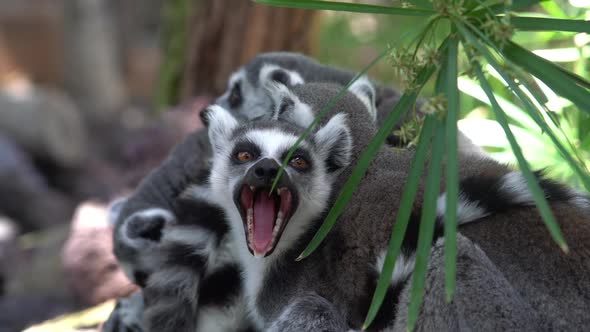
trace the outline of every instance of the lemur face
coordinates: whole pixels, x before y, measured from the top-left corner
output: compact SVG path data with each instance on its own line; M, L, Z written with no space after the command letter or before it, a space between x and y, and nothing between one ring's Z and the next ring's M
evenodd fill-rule
M260 67L252 68L248 64L242 69L232 74L228 82L227 91L214 102L232 113L234 117L242 122L256 120L270 119L271 115L268 111L273 108L273 101L267 89L268 84L276 83L284 85L288 87L304 83L303 79L297 72L283 68L273 64L264 64Z
M209 134L214 153L211 175L211 187L216 199L223 203L235 235L241 238L249 251L256 257L267 257L273 252L287 249L309 227L310 223L324 212L331 193L331 188L338 172L349 164L352 141L343 114L334 117L323 127L303 141L289 160L275 190L271 192L272 183L289 151L295 144L303 129L284 122L270 121L259 121L240 125L228 111L217 105L209 106Z

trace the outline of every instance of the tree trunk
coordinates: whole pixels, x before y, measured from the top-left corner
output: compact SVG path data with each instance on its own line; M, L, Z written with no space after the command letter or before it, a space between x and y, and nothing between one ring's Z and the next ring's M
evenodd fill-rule
M79 106L91 120L108 120L126 103L126 94L121 64L118 60L117 44L113 23L108 14L106 3L101 0L65 0L64 5L64 22L66 62L65 69L66 86L73 96L77 97Z
M181 83L180 99L184 100L192 96L202 94L217 95L225 90L228 77L234 70L248 61L258 53L272 51L291 51L305 53L310 53L315 38L317 15L315 11L264 6L250 1L220 0L205 1L195 7L190 30L189 45L186 64Z

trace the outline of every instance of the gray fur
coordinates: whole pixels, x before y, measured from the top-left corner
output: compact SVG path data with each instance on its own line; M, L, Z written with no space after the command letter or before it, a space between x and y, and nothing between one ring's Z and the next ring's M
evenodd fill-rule
M519 294L505 277L478 246L459 234L457 240L458 251L457 258L457 266L456 293L451 303L446 302L445 286L444 249L442 244L435 245L432 250L429 261L423 305L417 320L415 331L539 331L541 326L537 313L533 309ZM407 321L407 311L410 300L411 283L407 283L400 296L400 302L397 319L386 331L406 331Z
M430 271L424 308L424 329L443 323L447 324L449 330L457 328L480 330L523 327L522 317L529 317L532 326L538 322L549 329L566 327L587 326L589 318L583 315L581 308L588 305L589 288L584 281L589 271L586 245L589 231L587 217L561 215L562 226L567 238L576 227L580 233L571 243L583 251L573 255L571 266L559 253L532 209L521 206L515 209L464 227L482 229L478 238L466 231L468 237L484 249L483 253L474 246L462 243L459 269L459 283L462 287L455 308L441 301L444 288L440 278L442 259L433 259L434 265ZM375 281L375 273L365 263L374 261L387 245L392 226L390 221L396 213L412 156L411 151L394 151L384 147L373 162L339 220L318 250L302 262L294 261L323 219L323 215L318 215L305 233L296 241L289 243L289 249L278 253L278 257L269 256L267 273L257 276L264 280L263 287L250 295L263 326L269 327L278 322L297 321L297 315L284 319L287 308L294 308L305 294L318 294L334 307L326 310L340 313L341 321L334 314L329 325L337 326L346 322L350 328L359 328L367 308L361 305ZM369 140L363 135L372 124L353 98L335 107L336 111L357 117L348 122L353 139L352 166ZM336 88L319 84L306 84L291 88L301 101L317 110L337 92ZM509 169L488 159L463 157L461 166L462 176L492 175L500 178L509 173ZM501 240L489 241L489 234L499 232L497 223L491 219L502 220L508 225L527 223L525 228L502 230ZM338 193L350 172L350 167L341 173L334 183L332 194ZM395 309L385 307L385 311L394 309L386 317L395 318L393 326L403 326L403 310L396 315ZM570 280L558 289L571 296L571 300L551 290L559 280ZM540 232L538 241L522 240L535 234L532 219ZM538 279L538 289L527 284L529 278ZM519 243L515 249L503 245L508 240ZM547 244L544 252L537 249L538 242ZM519 267L524 260L532 262L526 269ZM491 315L482 315L473 308L489 311ZM521 297L506 291L505 286L514 289ZM568 201L561 203L572 209L577 208ZM416 202L419 211L422 193ZM540 257L538 261L531 261L529 257ZM261 258L260 264L264 266L266 258ZM487 245L496 251L487 252ZM526 256L514 255L526 251ZM493 317L502 317L497 322Z
M198 131L191 134L173 150L167 159L141 182L134 194L125 200L113 205L109 212L115 223L114 234L114 253L123 266L130 266L126 271L130 279L137 283L141 283L133 273L137 271L148 274L159 267L145 261L139 262L140 252L157 248L158 242L142 238L128 236L127 226L134 218L139 223L153 223L156 232L163 230L163 224L158 225L158 219L165 219L167 224L175 223L173 210L174 200L189 184L203 182L208 170L211 151L206 131ZM152 209L160 209L161 213L155 213L146 218L141 212Z

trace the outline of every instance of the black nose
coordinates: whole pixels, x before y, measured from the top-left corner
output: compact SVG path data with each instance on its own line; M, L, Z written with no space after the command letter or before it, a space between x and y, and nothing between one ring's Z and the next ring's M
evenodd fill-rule
M253 166L254 170L254 176L259 180L267 182L272 182L276 176L280 167L280 165L274 160L266 158L260 161Z

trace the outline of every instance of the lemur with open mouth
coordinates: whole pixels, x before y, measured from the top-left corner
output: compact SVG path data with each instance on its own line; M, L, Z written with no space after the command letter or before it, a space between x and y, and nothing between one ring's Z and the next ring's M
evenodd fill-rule
M174 267L175 264L182 266L182 264L177 264L178 262L175 262L175 258L178 258L179 262L184 256L190 256L193 251L189 250L189 248L193 248L201 246L204 246L211 249L210 251L206 251L207 255L215 256L214 254L218 248L225 248L225 246L221 244L225 242L225 237L226 233L222 232L216 233L214 241L204 240L201 242L193 240L196 239L207 239L207 237L197 236L200 228L196 228L196 233L192 236L193 242L192 247L188 246L184 248L184 251L164 250L165 246L163 245L158 245L159 251L161 249L160 254L156 254L142 255L140 256L147 257L152 257L152 258L148 258L148 261L152 262L156 269L164 271L166 269L162 269L162 266ZM298 112L303 108L299 107L302 104L298 102L297 113L302 115L300 116L296 116L293 118L289 118L291 115L291 110L296 108L293 107L295 103L287 101L283 103L279 100L275 101L270 104L275 106L275 108L270 110L269 114L272 114L271 118L275 118L282 121L287 121L300 120L303 122L298 125L305 125L305 122L310 119L309 115L310 114L306 115L302 112ZM479 197L481 205L474 205L479 209L475 209L476 214L468 214L467 212L471 213L474 211L474 207L473 202L468 200L464 200L461 202L460 211L462 207L465 213L464 216L468 216L472 219L463 219L459 221L470 221L481 217L494 212L499 211L496 206L493 206L489 209L485 209L481 206L486 207L486 201L492 201L496 199L490 195L489 197ZM300 91L298 91L301 99L308 101L310 99L318 99L314 105L316 107L307 108L307 111L312 110L317 112L318 105L321 104L320 101L327 101L324 99L334 95L334 90L338 88L334 87L327 93L321 89L318 92L313 90L317 87L313 85L303 85L299 87ZM518 174L509 177L507 176L505 180L506 186L502 186L503 183L499 177L497 179L497 182L491 184L497 184L499 190L494 193L501 195L505 195L506 201L511 204L510 197L514 197L514 193L510 194L510 190L517 190L521 189L524 184L521 176L519 179ZM159 292L166 294L173 298L174 296L178 296L179 290L187 289L187 287L183 288L179 288L175 289L172 285L188 284L188 281L185 283L180 283L180 280L192 280L193 282L197 282L202 281L198 278L190 277L187 275L183 277L177 277L180 279L168 278L174 282L167 283L168 285L167 287L164 282L152 282L152 284L159 285ZM161 316L155 321L162 322L166 321L166 318L172 322L182 321L183 316L187 320L192 320L185 317L193 317L186 314L188 313L178 310L173 310L174 306L170 306L170 310L163 310ZM205 202L204 205L211 203L211 206L215 207L214 210L217 209L215 203L210 202L206 199L208 195L208 188L205 186L195 187L193 186L192 190L187 191L191 194L182 195L184 198L191 197L194 199L201 200L201 202ZM370 86L364 87L358 85L353 87L350 89L357 92L356 94L357 100L356 102L361 101L365 109L371 104L371 99ZM197 214L193 214L193 218L192 217L194 224L204 224L207 232L204 233L211 234L216 232L211 232L206 228L214 225L220 225L224 222L218 222L220 218L204 218L197 220L194 217ZM366 129L364 133L358 129L359 123L364 123L361 121L350 121L354 123L357 128L354 132L355 133L357 142L359 142L358 146L362 146L367 142L371 135L367 135ZM177 164L177 166L170 166L169 168L173 174L183 174L178 170L182 170L182 167L179 168L178 165L189 165L188 163L184 163L186 164L175 162L173 157L164 165L173 165ZM191 207L190 208L191 202L182 202L178 205L182 207L169 210L174 212L174 214L182 214L182 211L190 211ZM135 226L136 230L130 232L141 234L148 234L152 233L149 227L142 228L143 224L140 222ZM403 266L399 270L403 278L403 274L408 275L411 271L412 259L407 259L409 270ZM567 190L563 190L562 196L558 197L554 194L549 193L550 199L553 196L564 199L573 197ZM481 193L482 188L478 188L476 184L473 189L467 188L470 186L465 186L465 192L470 190L474 192L474 194ZM199 267L207 268L206 265L192 264L195 262L186 265L193 265L193 272L199 269ZM277 91L279 90L272 90L274 91L270 96L275 96L279 95L284 94L285 90ZM223 264L236 265L234 260L233 262L230 256ZM194 296L195 292L188 292L180 298L187 298L191 296ZM173 239L172 237L165 235L168 233L164 231L161 236L161 239ZM169 326L179 327L176 325L169 325L170 323L159 325L154 326ZM195 300L192 304L191 309L199 305ZM374 112L369 111L367 114L374 119ZM487 161L481 161L479 165L475 166L481 166L486 165ZM184 220L190 220L190 214L184 214L188 217L181 218ZM156 185L150 189L157 193L158 191ZM410 166L400 163L398 167L408 167ZM204 172L203 174L207 174L207 166L203 166ZM161 304L167 302L159 300L162 297L156 297ZM550 183L547 182L545 187L551 189ZM198 308L204 312L205 312L206 306ZM198 257L204 252L202 251L199 253L193 256ZM188 152L190 154L191 149L186 149L183 154ZM199 288L204 289L204 287L193 287L189 289L197 289ZM464 167L463 169L468 171L473 168ZM166 182L160 182L160 185L163 185L165 188ZM216 243L216 245L210 246L206 243ZM505 169L502 167L496 167L500 170L504 171ZM364 91L365 95L359 94L359 91ZM524 203L530 204L533 202L529 200ZM202 181L197 183L202 185L206 183ZM154 257L165 257L158 259L152 259ZM152 290L156 287L148 287L148 289ZM282 117L277 116L278 113L284 116ZM166 311L171 312L171 314L165 314ZM190 326L190 324L182 323L186 326ZM441 197L442 202L444 203L444 197ZM177 222L180 224L185 224L187 223L181 222ZM215 280L215 278L209 278L208 280ZM190 258L185 261L190 263ZM282 191L282 195L288 195ZM338 109L335 109L335 113L339 111ZM168 197L175 197L175 195L171 195ZM509 204L504 208L510 207L510 204ZM192 211L197 212L198 208ZM584 200L580 198L580 203ZM166 289L174 290L172 291L167 291ZM211 310L216 310L213 306ZM374 124L368 124L369 127ZM219 255L223 257L228 255ZM163 272L159 274L166 275ZM177 273L178 275L182 275L182 273ZM176 328L172 330L181 330ZM554 190L555 193L560 191ZM307 86L307 90L306 92L305 86ZM329 115L326 119L330 119ZM510 188L510 184L514 185ZM287 211L283 213L287 215ZM185 239L189 239L188 235ZM145 274L149 276L149 272ZM190 271L190 268L185 270ZM205 276L206 281L208 276ZM154 278L155 281L159 278ZM167 300L172 301L172 298ZM244 309L239 309L240 312ZM280 227L276 230L279 231ZM159 329L152 329L155 330L161 330ZM354 147L357 147L356 143ZM471 197L475 197L472 194ZM131 227L132 230L135 227ZM417 227L416 229L416 235L417 233ZM163 244L166 241L162 241ZM213 263L212 266L216 266ZM217 275L216 278L220 278ZM161 308L164 306L158 306ZM155 317L159 317L156 314ZM152 180L151 182L156 182ZM460 212L460 217L462 215ZM224 266L222 264L219 266ZM205 178L206 176L201 177ZM408 257L411 258L411 255ZM363 82L361 81L359 84ZM194 149L191 151L195 151ZM358 153L354 155L358 155ZM149 183L149 181L145 183ZM255 249L249 248L253 250ZM187 273L191 273L184 271ZM404 273L404 271L408 271ZM555 187L558 188L559 186ZM164 221L168 222L167 220ZM274 233L274 227L273 230Z
M296 262L297 257L321 223L330 204L323 204L341 189L359 152L368 141L355 132L362 118L346 119L350 113L342 108L362 109L357 98L343 101L309 142L305 142L290 161L276 192L270 192L269 188L286 154L302 131L280 121L274 125L264 122L241 125L220 106L211 107L209 131L214 153L211 175L211 189L230 221L232 238L245 271L245 294L255 323L260 328L273 331L291 331L310 330L340 331L361 326L376 279L376 270L366 262L381 264L404 181L407 175L411 153L383 149L372 165L335 227L315 254L300 262ZM452 330L458 321L471 322L470 328L523 328L522 317L529 317L527 324L535 329L573 328L585 325L590 318L584 313L590 291L590 283L586 278L590 269L587 244L590 238L589 203L587 196L541 178L541 184L556 210L565 235L577 250L564 257L552 242L533 206L533 200L521 174L491 161L471 163L467 159L461 167L468 167L462 179L458 216L460 224L481 220L472 226L469 239L461 238L462 245L472 246L475 251L478 244L491 249L489 259L486 252L464 252L461 257L477 257L481 260L471 264L495 274L491 280L488 274L478 275L479 286L470 293L457 295L454 316L445 317L426 311L421 327L446 319L448 324L443 330ZM419 212L412 217L385 303L372 330L398 326L405 319L404 310L407 306L407 279L412 272L419 224ZM279 114L321 109L322 99L336 94L338 88L317 84L293 87L293 93L277 104ZM443 193L434 237L435 251L441 247L445 196ZM458 285L473 283L469 276L478 272L459 270ZM542 260L544 265L525 262L522 254L514 255L513 248ZM488 316L484 321L477 315L467 315L469 306L483 308ZM426 289L433 297L426 300L429 304L438 295L444 298L444 287ZM495 227L509 223L521 232L494 232ZM497 289L485 290L491 283L515 290L515 295ZM522 242L523 237L535 238L545 243ZM487 232L504 241L490 242ZM292 181L311 174L315 179ZM561 278L569 280L567 284L555 285Z

